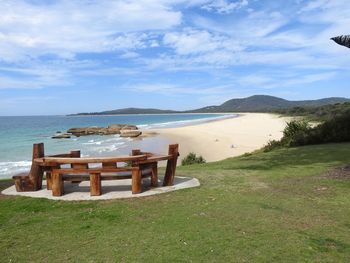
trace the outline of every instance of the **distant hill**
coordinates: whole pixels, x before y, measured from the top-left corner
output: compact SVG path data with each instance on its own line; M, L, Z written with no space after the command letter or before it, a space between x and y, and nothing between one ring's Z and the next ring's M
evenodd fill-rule
M112 110L108 111L84 113L72 114L73 115L106 115L129 114L158 114L181 113L209 113L232 112L267 112L276 111L284 109L290 109L296 107L316 107L339 103L350 102L350 99L338 97L334 97L315 100L291 101L272 96L264 95L256 95L245 98L235 99L229 100L218 106L209 106L198 109L183 111L164 110L148 108L128 108Z
M250 97L238 99L233 99L229 100L218 106L210 106L190 111L191 112L210 112L208 113L217 112L265 112L278 110L283 109L287 109L295 107L315 107L339 103L350 102L350 99L334 97L316 100L291 101L276 97L272 96L262 95L255 95Z
M82 115L109 115L128 114L162 114L177 113L177 111L168 110L164 110L148 108L122 108L124 109L119 109L107 111L97 112L82 113L72 114L69 116Z

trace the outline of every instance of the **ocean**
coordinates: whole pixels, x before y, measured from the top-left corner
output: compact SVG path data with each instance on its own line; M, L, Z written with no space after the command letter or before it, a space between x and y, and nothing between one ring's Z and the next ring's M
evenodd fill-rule
M0 178L9 178L15 174L26 171L30 169L33 143L43 142L45 145L45 154L49 155L53 154L69 152L71 150L81 150L82 156L111 156L129 154L132 149L139 148L148 151L161 151L166 153L166 146L168 143L165 138L157 137L153 137L138 139L122 138L118 135L106 135L102 136L98 135L76 137L72 136L71 139L51 139L51 136L59 132L65 133L69 128L76 127L99 126L105 127L112 124L130 124L137 125L140 130L155 128L165 128L182 126L205 122L217 119L232 117L232 115L224 114L165 114L143 115L139 114L135 115L92 116L4 116L0 116Z

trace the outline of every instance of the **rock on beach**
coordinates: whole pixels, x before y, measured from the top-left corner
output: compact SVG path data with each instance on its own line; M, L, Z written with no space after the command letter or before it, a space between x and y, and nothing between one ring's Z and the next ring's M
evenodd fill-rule
M54 135L50 138L55 139L67 139L71 138L71 134L64 133L64 134L59 133L59 134Z
M123 124L113 124L106 127L100 127L96 126L86 127L78 127L72 128L67 131L68 134L71 134L78 137L80 136L95 135L107 135L120 134L122 138L123 137L136 137L142 134L142 132L138 130L137 126L133 125Z

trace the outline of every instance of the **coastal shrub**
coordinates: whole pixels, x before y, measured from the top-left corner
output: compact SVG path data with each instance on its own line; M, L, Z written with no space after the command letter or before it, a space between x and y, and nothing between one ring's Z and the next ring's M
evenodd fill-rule
M274 149L278 148L282 146L281 141L273 140L269 140L265 146L263 147L263 151L266 152L268 152Z
M197 164L206 163L205 159L201 156L196 156L196 154L192 152L191 152L185 157L184 158L181 163L183 167L184 166L186 165Z
M348 110L348 111L344 113L326 121L314 129L314 134L312 135L313 139L313 140L325 143L336 142L345 142L350 141L350 110Z
M285 109L276 110L275 112L286 115L293 116L303 116L310 120L317 121L325 121L344 114L345 113L350 110L350 102L347 102L343 103L339 103L326 105L315 107L297 107Z
M293 120L289 122L287 122L287 126L285 128L283 132L283 137L286 138L292 138L299 133L303 133L307 132L310 128L310 126L308 122L304 120Z
M263 147L263 151L266 152L270 151L277 148L284 147L303 145L308 141L308 134L311 129L310 125L306 121L302 120L293 120L289 122L288 122L283 132L283 136L281 140L271 140Z
M266 152L279 147L301 146L305 145L320 144L325 143L348 142L350 141L350 109L325 121L321 124L314 127L312 127L305 121L294 121L288 122L286 127L283 132L283 138L279 141L270 141L264 146L263 150Z
M242 155L244 157L248 157L254 155L250 152L247 152Z
M306 138L309 136L307 135L311 128L309 124L309 123L304 120L293 120L289 122L288 121L283 133L283 137L280 143L284 146L295 146L300 143L304 144L303 143L308 140Z

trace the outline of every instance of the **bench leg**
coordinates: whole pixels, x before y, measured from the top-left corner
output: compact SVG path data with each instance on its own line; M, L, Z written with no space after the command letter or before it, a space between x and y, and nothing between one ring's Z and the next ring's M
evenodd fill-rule
M16 191L19 192L23 191L22 182L22 180L18 178L18 179L13 180L15 181L15 183Z
M46 186L47 190L52 190L52 176L51 172L46 172Z
M102 194L101 191L101 174L90 174L90 195L93 196L98 196Z
M169 147L168 154L173 156L172 158L167 161L166 170L163 182L163 186L172 186L174 181L177 159L179 155L178 150L178 144L171 144L173 145L169 145Z
M62 196L64 192L64 183L62 179L62 175L57 173L52 173L51 178L52 176L52 195L55 196Z
M157 187L158 185L158 170L157 163L154 163L152 166L151 182L151 186L153 187Z
M136 194L141 193L142 189L142 185L141 181L142 179L141 175L141 171L139 167L133 167L132 172L132 194Z
M33 183L28 179L30 178L17 178L16 180L15 178L15 183L16 191L19 192L35 191L34 187Z
M175 169L174 166L176 167L176 162L175 165L174 165L174 161L175 160L171 159L167 161L167 163L166 170L163 183L163 186L171 186L173 185L174 175L175 171L173 170Z

